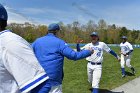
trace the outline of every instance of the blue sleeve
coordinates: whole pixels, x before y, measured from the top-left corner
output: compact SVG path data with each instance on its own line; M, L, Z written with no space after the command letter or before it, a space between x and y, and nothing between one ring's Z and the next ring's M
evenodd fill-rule
M91 55L93 53L91 51L87 50L85 50L78 52L75 51L71 48L63 41L61 41L60 44L59 49L60 47L60 52L61 54L69 59L73 60L77 60L85 58Z
M112 49L109 53L113 55L114 57L118 58L118 56Z
M78 52L81 51L79 42L76 46L76 48Z

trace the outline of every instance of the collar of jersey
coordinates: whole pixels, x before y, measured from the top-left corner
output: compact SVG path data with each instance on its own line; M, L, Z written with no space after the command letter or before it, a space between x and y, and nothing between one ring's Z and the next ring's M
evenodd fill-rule
M98 41L94 44L91 42L93 46L94 45L98 45L99 43L99 41Z
M128 41L124 42L121 42L124 44Z
M9 30L5 30L1 32L0 31L0 35L6 32L12 32Z
M55 36L55 37L57 36L52 33L48 33L47 36Z

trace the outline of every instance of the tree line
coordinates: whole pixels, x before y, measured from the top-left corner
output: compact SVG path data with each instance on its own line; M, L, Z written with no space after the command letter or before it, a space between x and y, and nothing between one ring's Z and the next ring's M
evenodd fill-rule
M116 24L109 25L105 22L106 21L102 19L97 23L96 24L93 20L89 20L86 24L81 24L80 22L76 21L70 24L64 24L63 22L59 22L59 26L60 25L62 30L60 32L59 30L58 36L63 39L67 42L70 43L76 43L77 40L80 39L84 40L84 43L87 43L91 41L90 36L90 35L93 31L97 31L99 34L101 42L102 41L109 44L119 44L121 41L121 36L125 35L126 36L128 37L129 42L131 42L133 44L140 44L140 30L130 30L125 27L121 27L114 25ZM32 43L34 40L38 38L47 34L47 26L45 25L37 25L31 24L27 22L23 23L25 24L9 23L7 29L9 29L13 31L13 32L21 36L27 40L27 41Z

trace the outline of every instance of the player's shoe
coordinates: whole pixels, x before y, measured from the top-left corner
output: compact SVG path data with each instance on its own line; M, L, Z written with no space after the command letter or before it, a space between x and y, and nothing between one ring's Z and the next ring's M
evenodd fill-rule
M126 75L122 75L122 78L126 77Z
M132 74L135 75L135 69L132 67L131 66Z

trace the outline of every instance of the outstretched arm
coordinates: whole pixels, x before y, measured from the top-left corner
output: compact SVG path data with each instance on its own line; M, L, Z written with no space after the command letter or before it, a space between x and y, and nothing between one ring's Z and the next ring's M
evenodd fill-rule
M120 61L120 57L112 50L104 43L104 50L109 53L113 55L114 57L118 59L118 61Z
M91 55L94 51L89 49L87 50L83 50L79 52L76 52L72 49L64 42L62 41L60 44L60 53L69 59L74 60L78 60L84 58L85 58Z
M113 55L115 58L120 59L120 58L112 49L109 53Z

